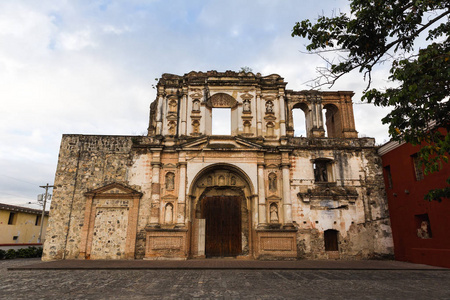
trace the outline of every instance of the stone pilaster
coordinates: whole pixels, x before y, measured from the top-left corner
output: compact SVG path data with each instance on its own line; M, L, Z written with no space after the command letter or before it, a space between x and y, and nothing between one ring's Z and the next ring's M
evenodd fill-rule
M152 192L151 205L150 222L150 226L155 227L160 225L160 169L161 165L160 160L160 153L153 153L153 160L151 164L152 166Z
M156 135L161 135L162 133L163 127L162 120L163 116L162 112L163 108L163 103L164 99L163 95L159 95L157 107L156 116Z
M184 88L183 91L183 95L181 99L180 109L179 111L180 115L179 118L180 120L179 135L182 136L187 134L187 126L186 122L187 116L187 90L186 92Z
M265 180L266 182L264 175L264 164L260 163L259 165L258 163L258 216L259 226L263 226L268 223L267 222L266 202L265 195Z
M262 115L264 110L263 109L263 103L262 103L260 91L257 91L256 98L256 119L257 123L256 132L256 136L262 136Z
M289 163L282 163L281 165L282 169L282 173L283 179L282 177L283 189L283 205L284 221L284 225L287 226L292 226L292 206L290 194L290 169L289 171L290 166ZM288 154L286 153L282 153L286 155Z
M284 93L281 93L280 91L279 99L280 117L280 136L286 136L286 121L285 119L286 115L285 108Z
M186 204L186 168L187 164L184 160L184 156L181 161L179 163L179 180L178 201L178 206L177 227L183 227L185 226Z

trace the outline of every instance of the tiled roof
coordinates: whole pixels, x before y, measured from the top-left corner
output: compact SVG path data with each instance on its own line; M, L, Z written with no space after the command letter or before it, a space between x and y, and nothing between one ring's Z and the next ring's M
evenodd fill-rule
M0 204L0 210L4 210L11 211L21 212L33 214L42 214L42 210L29 208L18 206L1 203ZM49 214L48 210L47 212L46 210L45 215L48 216Z

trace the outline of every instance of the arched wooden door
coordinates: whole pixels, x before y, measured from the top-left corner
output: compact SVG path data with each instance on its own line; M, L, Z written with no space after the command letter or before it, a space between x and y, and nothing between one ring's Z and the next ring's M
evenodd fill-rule
M241 197L235 196L207 196L202 199L202 214L206 224L205 245L205 253L206 257L225 257L236 256L242 253L241 230Z

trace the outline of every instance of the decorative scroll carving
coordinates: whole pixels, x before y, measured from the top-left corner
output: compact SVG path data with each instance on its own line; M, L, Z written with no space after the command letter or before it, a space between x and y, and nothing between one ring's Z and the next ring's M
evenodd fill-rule
M232 108L236 106L237 105L237 101L231 96L227 94L223 93L218 93L213 95L207 100L206 105L211 108Z

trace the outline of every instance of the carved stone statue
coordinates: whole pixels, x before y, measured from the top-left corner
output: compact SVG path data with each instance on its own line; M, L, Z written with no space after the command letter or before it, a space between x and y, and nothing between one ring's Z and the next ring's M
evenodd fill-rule
M243 105L243 111L246 112L250 112L250 101L248 100L244 100Z
M272 113L273 111L273 105L272 101L267 101L266 104L266 113Z
M200 102L198 100L194 100L193 103L193 111L200 111Z
M173 190L174 188L174 177L175 177L173 173L171 172L170 172L166 174L166 182L165 180L166 185L166 189L169 190Z
M176 101L173 100L169 102L169 111L172 112L176 112L176 109L177 105Z
M233 176L231 176L230 183L232 185L236 185L236 178Z
M175 135L175 127L176 127L174 122L170 122L169 125L169 134L171 135Z
M275 173L270 173L268 179L269 177L269 190L272 191L276 191L277 189L277 177Z
M173 205L171 203L167 203L165 207L165 222L166 224L170 224L173 223Z
M277 204L273 203L270 206L270 223L279 223L278 213L278 209Z
M197 120L192 123L193 127L193 133L198 133L199 131L199 127L200 125L198 121Z

